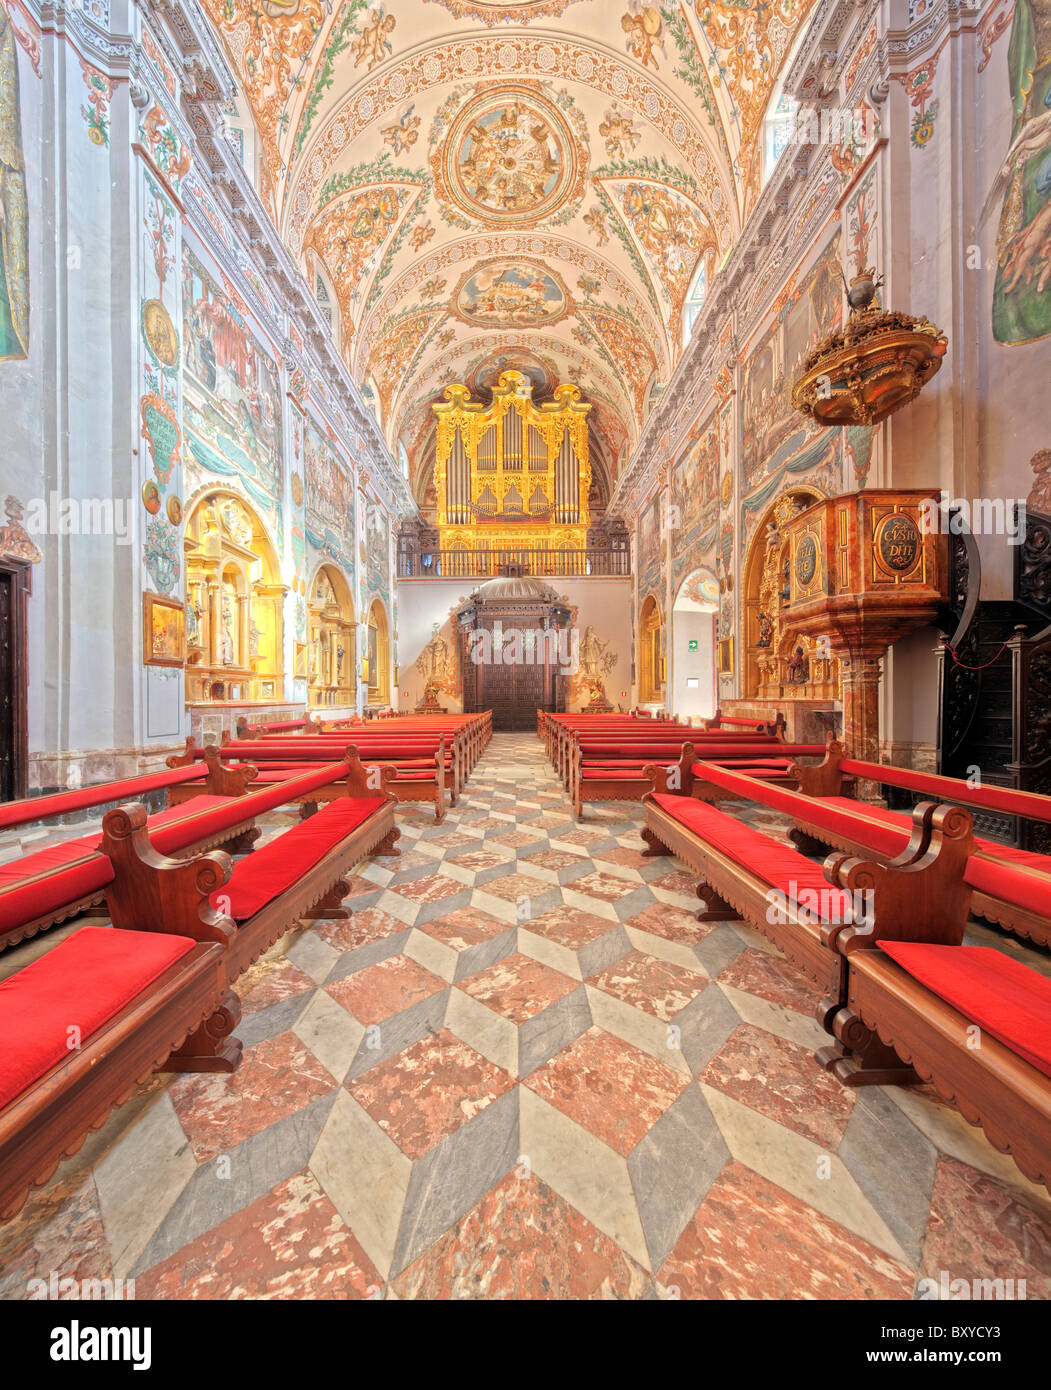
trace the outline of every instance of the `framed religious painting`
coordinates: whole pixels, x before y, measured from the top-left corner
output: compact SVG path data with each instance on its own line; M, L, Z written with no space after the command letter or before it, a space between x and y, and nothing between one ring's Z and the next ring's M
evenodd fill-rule
M182 603L178 600L148 592L143 595L143 648L145 665L169 667L182 667L185 659L185 611Z

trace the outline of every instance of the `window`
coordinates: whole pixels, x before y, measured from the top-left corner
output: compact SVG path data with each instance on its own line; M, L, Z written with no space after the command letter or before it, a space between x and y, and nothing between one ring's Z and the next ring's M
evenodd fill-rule
M764 123L764 153L763 180L765 184L792 137L798 104L795 99L786 93L782 93L776 105L768 115Z
M684 347L689 343L694 325L704 303L708 292L712 254L710 250L703 253L689 293L684 306L683 317Z

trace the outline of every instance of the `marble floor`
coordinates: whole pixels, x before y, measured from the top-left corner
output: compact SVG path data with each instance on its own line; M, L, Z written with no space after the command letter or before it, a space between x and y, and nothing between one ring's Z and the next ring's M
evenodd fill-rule
M154 1078L0 1232L0 1297L23 1299L33 1278L133 1278L137 1298L749 1298L914 1299L921 1279L1025 1278L1029 1299L1051 1297L1051 1200L928 1088L845 1090L816 1067L812 1051L825 1040L813 1019L814 991L760 935L737 923L698 924L692 877L673 859L644 859L639 805L592 805L578 824L534 735L497 735L443 825L423 806L399 810L402 858L369 862L354 883L348 921L320 921L288 937L242 979L244 1063L233 1077ZM5 974L42 945L0 956ZM269 819L267 837L291 823L286 811ZM1048 969L1048 959L1009 944L1005 948ZM749 817L777 832L777 818L754 809Z

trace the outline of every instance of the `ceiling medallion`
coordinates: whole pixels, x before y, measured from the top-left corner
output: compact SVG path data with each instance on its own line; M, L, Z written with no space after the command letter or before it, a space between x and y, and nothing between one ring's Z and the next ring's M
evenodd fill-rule
M802 374L794 384L792 399L793 407L822 426L875 425L913 400L939 369L948 346L947 337L926 319L872 307L878 283L874 270L859 270L850 285L847 296L851 311L843 328L822 340L805 357Z
M566 220L585 195L587 169L586 126L567 98L559 102L548 98L540 83L510 82L482 86L450 117L446 136L430 159L437 198L450 220L467 227L480 222L485 228L531 227L548 218Z
M473 268L463 276L452 297L450 311L459 321L472 326L490 328L542 328L558 322L573 311L573 302L560 277L541 262L515 258L500 258Z

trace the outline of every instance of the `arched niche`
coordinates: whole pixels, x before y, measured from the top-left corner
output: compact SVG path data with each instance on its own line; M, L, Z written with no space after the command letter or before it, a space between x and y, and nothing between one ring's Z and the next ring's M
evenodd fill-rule
M788 545L782 534L785 523L794 515L822 499L823 494L808 486L788 487L765 512L753 538L745 565L743 623L744 653L742 699L832 701L839 700L839 664L830 654L822 654L816 639L799 635L781 616L788 594Z
M281 701L284 697L284 653L283 608L287 587L281 583L277 553L257 512L231 489L213 488L200 495L188 509L184 543L186 574L187 644L186 696L189 703L242 703L248 701Z
M314 707L351 705L355 703L356 623L350 589L343 572L329 564L322 564L315 573L308 590L309 702Z
M665 676L663 620L656 597L651 593L644 602L640 614L637 641L637 673L638 701L639 705L662 704L664 699L664 686Z
M716 627L719 604L719 584L714 572L702 567L695 570L684 579L676 596L671 615L671 688L668 707L677 715L693 718L712 718L716 709Z
M385 609L381 600L375 599L369 609L367 628L367 651L363 674L368 690L368 705L373 706L385 706L391 703L391 670L389 626Z

